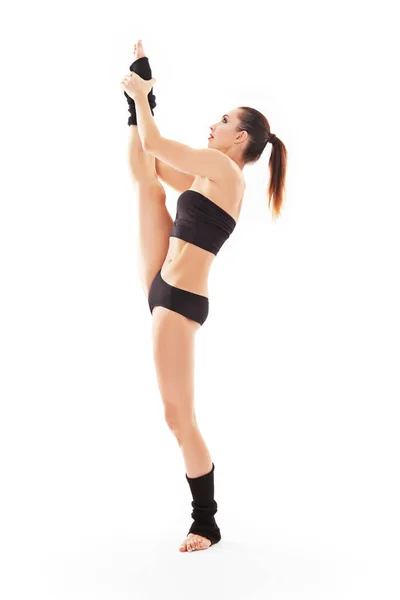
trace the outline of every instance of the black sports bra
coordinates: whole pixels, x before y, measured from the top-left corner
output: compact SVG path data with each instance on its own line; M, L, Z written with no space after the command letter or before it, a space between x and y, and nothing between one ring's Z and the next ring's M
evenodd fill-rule
M199 192L189 189L178 196L176 217L170 233L170 237L177 237L211 252L216 255L235 228L236 222L234 218L225 210Z

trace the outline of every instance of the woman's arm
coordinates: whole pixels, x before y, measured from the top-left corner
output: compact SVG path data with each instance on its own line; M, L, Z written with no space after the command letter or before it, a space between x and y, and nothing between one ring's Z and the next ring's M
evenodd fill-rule
M162 137L153 117L147 98L144 94L140 94L135 97L135 104L137 117L138 129L142 144L144 150L168 165L180 171L193 176L199 175L217 181L222 181L233 172L233 162L229 157L219 150L210 148L196 149L182 143Z
M155 157L155 161L156 171L158 176L173 189L179 192L183 192L191 187L195 179L195 176L182 172L168 165L159 159Z

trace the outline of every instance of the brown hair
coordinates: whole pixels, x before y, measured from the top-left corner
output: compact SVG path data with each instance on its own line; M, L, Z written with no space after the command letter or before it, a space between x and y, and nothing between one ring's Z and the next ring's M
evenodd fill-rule
M271 207L272 200L272 214L273 218L279 216L282 205L285 188L285 183L287 163L287 151L285 146L282 141L271 133L269 122L264 115L254 108L248 107L239 107L239 118L240 124L236 131L247 131L249 139L243 155L244 164L253 164L259 159L268 142L271 141L273 146L269 161L270 178L267 192L268 200L268 206Z

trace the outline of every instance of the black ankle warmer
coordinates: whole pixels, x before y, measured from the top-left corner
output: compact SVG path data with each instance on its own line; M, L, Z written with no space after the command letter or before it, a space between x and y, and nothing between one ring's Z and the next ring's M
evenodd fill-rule
M147 80L152 79L152 75L151 68L149 62L148 57L142 57L135 60L130 66L130 71L132 71L139 75L142 79ZM128 120L128 125L137 125L137 121L135 103L133 99L124 91L124 94L127 99L129 107L130 116ZM156 105L156 99L152 88L148 94L148 99L152 114L154 117L154 113L153 109Z
M192 533L200 535L207 538L211 541L211 545L216 543L221 540L220 530L215 521L214 515L217 511L218 504L214 499L214 472L215 466L212 462L212 470L206 474L196 478L189 478L186 473L186 478L190 487L193 499L192 504L193 510L191 515L194 520L188 533Z

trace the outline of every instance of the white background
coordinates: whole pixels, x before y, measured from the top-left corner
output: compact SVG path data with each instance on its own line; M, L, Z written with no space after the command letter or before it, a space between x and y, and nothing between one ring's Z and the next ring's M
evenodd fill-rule
M228 598L234 600L399 598L399 300L399 156L398 31L393 2L150 2L80 2L9 3L3 12L0 41L2 75L0 260L1 427L1 568L0 590L4 599L78 599ZM165 423L152 360L150 311L137 274L137 206L128 165L128 109L119 82L129 70L134 42L141 38L157 81L155 119L162 135L198 148L207 147L209 127L235 106L250 105L263 112L288 149L287 198L280 218L273 224L266 200L270 144L257 164L244 169L247 186L240 222L213 265L209 280L210 314L196 341L196 415L215 465L216 517L224 540L206 552L178 553L190 525L191 499L179 446ZM178 193L167 188L167 205L174 216Z

